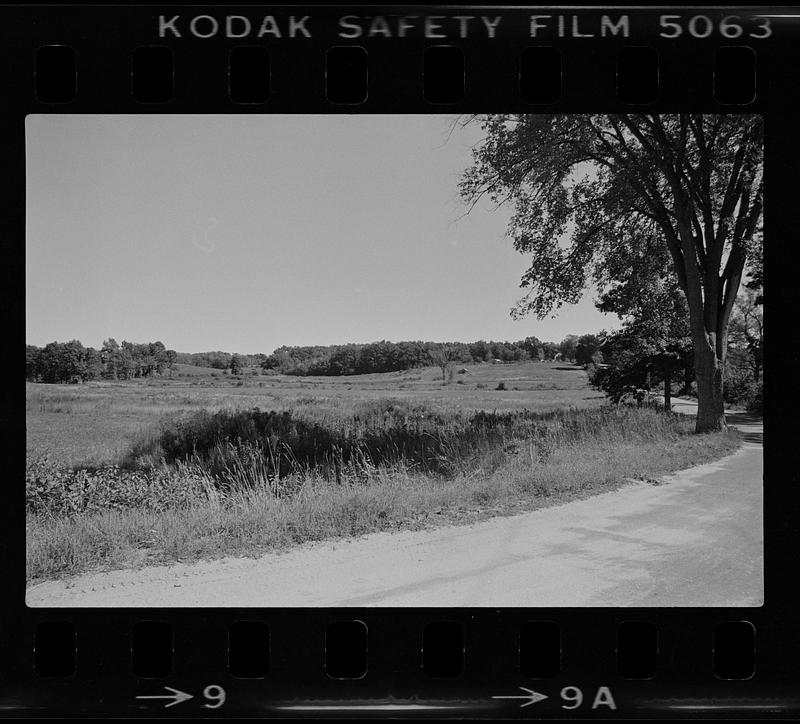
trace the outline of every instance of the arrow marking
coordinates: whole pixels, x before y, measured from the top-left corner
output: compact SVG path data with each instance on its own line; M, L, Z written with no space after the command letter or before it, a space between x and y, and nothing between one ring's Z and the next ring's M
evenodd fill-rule
M170 703L165 704L164 708L176 705L193 698L191 694L166 686L164 688L173 693L172 694L160 695L145 695L135 697L138 699L173 699Z
M527 701L520 705L520 709L543 700L549 698L547 695L528 689L525 687L520 686L519 688L527 693L523 695L492 696L493 699L526 699Z

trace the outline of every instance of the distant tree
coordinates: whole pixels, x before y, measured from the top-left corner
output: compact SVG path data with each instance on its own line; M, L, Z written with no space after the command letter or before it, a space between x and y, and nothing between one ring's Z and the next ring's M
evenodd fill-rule
M26 345L26 380L33 382L39 381L41 370L41 357L42 349L33 345Z
M577 347L578 336L573 334L568 334L559 344L559 351L561 352L563 360L575 360L575 355Z
M119 374L119 378L124 380L131 379L136 375L137 369L137 365L132 352L130 348L121 347L117 356L117 369Z
M80 382L88 378L88 370L86 363L86 351L82 344L76 339L66 343L52 342L46 345L42 350L39 356L40 374L43 382L51 383Z
M555 358L556 354L559 353L559 345L553 342L544 342L542 345L542 349L543 359L551 361Z
M241 373L243 369L243 362L241 357L237 354L232 354L230 362L230 366L231 374L237 375Z
M61 352L63 345L55 341L45 345L40 352L38 358L39 373L42 382L49 383L53 383L62 382L62 371Z
M527 353L531 360L536 360L543 359L544 353L543 343L536 336L529 336L517 344Z
M593 334L584 334L577 338L575 349L574 358L576 363L583 365L591 363L595 354L599 351L600 346L603 340L601 336Z
M63 345L62 360L62 380L68 382L83 382L87 380L89 375L87 352L86 348L77 340L71 340Z
M288 348L278 348L272 355L268 356L263 365L263 370L273 369L283 374L291 374L296 365L295 361Z
M468 345L470 355L473 361L479 363L489 361L491 358L491 350L489 344L483 340L479 340Z
M118 360L120 349L119 345L114 338L110 338L103 341L100 352L101 361L103 365L103 369L102 376L108 379L118 379L120 375L118 367Z
M162 342L138 344L125 341L120 346L113 337L104 341L100 349L85 347L77 340L49 343L42 350L27 344L26 379L51 383L84 382L98 378L113 379L129 379L136 376L147 376L164 371L174 365L178 355L174 350L166 350Z
M132 377L137 378L142 377L144 370L144 363L142 351L140 345L124 340L121 342L121 351L125 353L126 359L129 359L132 367Z
M168 364L167 351L165 346L162 341L157 341L148 344L148 355L151 361L148 374L158 373L162 375Z
M428 353L433 364L440 368L443 382L447 382L447 373L448 369L454 362L458 360L458 354L456 349L451 345L440 345L429 350Z
M166 367L169 370L170 376L172 379L173 373L176 368L178 357L178 353L174 350L170 349L165 351Z
M743 354L755 382L760 382L763 365L763 307L757 300L761 295L759 291L753 288L745 288L738 298L732 315L730 327L730 339L732 347Z
M102 358L100 352L94 348L90 347L85 349L84 354L84 359L82 381L87 381L97 379L102 376L103 368Z

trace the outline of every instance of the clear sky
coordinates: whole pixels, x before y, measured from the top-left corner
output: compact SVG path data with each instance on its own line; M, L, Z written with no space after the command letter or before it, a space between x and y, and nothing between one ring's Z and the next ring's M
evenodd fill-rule
M529 260L515 251L505 233L509 210L480 205L467 215L455 187L481 134L478 127L450 131L452 117L429 115L378 116L374 115L47 115L27 117L26 334L30 345L74 339L98 348L106 337L139 342L159 340L181 352L220 350L243 353L270 352L278 346L417 339L434 341L517 340L533 334L543 340L619 327L617 318L596 312L589 292L579 305L562 307L555 319L512 321L508 311L523 293L518 284Z

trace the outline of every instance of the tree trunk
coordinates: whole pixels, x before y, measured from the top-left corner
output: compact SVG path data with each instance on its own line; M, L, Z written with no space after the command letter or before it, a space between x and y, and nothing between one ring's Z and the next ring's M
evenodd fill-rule
M717 358L713 349L705 346L701 349L695 348L695 369L697 385L698 406L695 433L707 432L718 431L727 429L724 413L723 388L723 363Z
M666 412L671 412L671 372L667 370L664 375L664 407Z

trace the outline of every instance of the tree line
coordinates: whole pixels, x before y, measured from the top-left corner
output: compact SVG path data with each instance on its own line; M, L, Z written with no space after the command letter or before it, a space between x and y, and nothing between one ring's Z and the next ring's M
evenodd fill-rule
M178 355L174 350L167 349L161 341L142 343L124 341L119 345L113 337L104 341L100 350L90 347L84 347L80 341L52 342L42 347L26 344L26 380L31 382L62 383L85 382L96 379L129 379L147 377L174 369Z
M180 353L166 348L162 342L136 343L125 341L119 344L112 338L104 341L100 350L83 346L80 341L52 342L43 347L26 344L26 380L33 382L60 383L84 382L96 379L112 379L123 380L146 377L174 370L177 363L231 371L235 374L254 368L297 376L336 376L398 371L438 364L444 359L446 365L454 362L471 363L494 361L509 362L562 359L583 364L590 362L606 333L596 335L567 335L560 343L544 342L532 336L516 342L477 341L470 343L446 343L415 341L391 342L385 340L373 343L320 346L282 346L269 355L262 354L246 355L224 352Z
M334 376L392 372L440 364L441 359L446 364L457 362L466 363L489 362L495 360L503 362L515 362L531 360L554 360L559 354L562 359L585 364L591 360L603 337L599 335L568 335L559 343L541 341L533 336L515 342L479 340L471 343L457 342L406 341L392 342L384 340L375 343L320 346L283 346L277 349L263 361L262 368L284 374L300 376Z
M177 363L223 370L230 369L234 366L247 367L260 367L268 355L262 354L247 355L231 353L220 351L209 351L211 352L187 353L177 353ZM235 356L238 361L233 361Z

